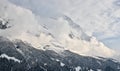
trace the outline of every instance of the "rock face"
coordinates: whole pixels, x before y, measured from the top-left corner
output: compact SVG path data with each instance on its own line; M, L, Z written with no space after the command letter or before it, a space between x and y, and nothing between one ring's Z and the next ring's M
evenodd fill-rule
M1 37L0 38L0 71L120 71L120 63L112 59L109 59L100 57L92 58L94 57L81 56L66 50L60 53L56 53L55 51L49 50L40 50L33 48L30 44L19 41L13 42L5 38Z
M6 29L11 27L12 26L8 26L9 22L9 21L10 20L6 21L1 18L0 19L0 29Z

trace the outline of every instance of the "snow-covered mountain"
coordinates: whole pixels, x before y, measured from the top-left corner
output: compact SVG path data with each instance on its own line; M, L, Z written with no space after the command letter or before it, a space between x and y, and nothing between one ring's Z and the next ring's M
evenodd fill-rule
M43 1L41 0L35 0L37 1L31 0L1 0L0 3L0 36L3 36L2 37L0 41L0 49L1 55L0 54L1 62L3 61L3 66L6 67L6 65L4 65L4 58L7 65L7 63L11 64L9 68L8 64L8 69L4 70L4 67L2 71L7 71L13 69L13 71L42 71L53 71L71 71L69 70L76 71L80 71L80 69L83 71L85 70L83 69L87 69L87 71L119 71L119 68L120 64L114 60L108 58L112 58L120 54L116 52L116 51L107 47L94 36L90 34L86 31L86 27L91 27L89 25L84 28L82 23L86 24L85 20L84 22L79 20L81 22L78 22L75 16L77 16L72 13L72 10L67 9L66 11L67 5L65 8L58 7L60 10L57 11L53 9L57 7L51 8L51 4L52 3L48 4L47 3L48 0ZM99 21L101 21L102 20L98 19L102 17L98 17L95 19L93 14L91 14L93 17L95 21L94 20L89 18L89 20L91 20L95 23ZM95 4L93 0L90 0L90 3L94 3ZM50 8L54 10L49 12L48 12ZM109 3L107 7L103 9L103 10L109 7ZM55 2L56 6L58 6L54 0L53 3ZM67 13L70 10L71 14ZM95 11L100 11L97 9L95 9ZM84 14L83 12L83 16L87 14L86 13ZM60 3L62 2L60 1L56 1ZM99 3L95 3L98 5L99 7ZM82 7L82 11L85 11ZM61 10L65 10L65 11L61 12ZM11 65L15 63L15 66ZM57 65L57 68L53 67ZM83 4L79 7L84 6ZM0 70L1 68L2 70L2 64L1 66ZM22 66L24 68L21 70ZM92 27L95 27L94 24ZM26 69L25 65L26 67L27 65L27 70ZM109 2L111 3L112 0ZM97 2L97 0L94 1ZM86 6L85 9L87 9ZM77 1L75 4L76 5ZM87 12L90 13L92 12Z
M12 27L8 29L0 31L1 34L0 35L3 36L11 38L11 40L20 39L29 43L34 46L38 48L40 48L47 45L51 45L51 47L49 48L53 49L54 45L52 44L56 44L65 49L68 50L72 51L79 54L94 56L99 56L110 57L114 55L115 53L115 51L105 46L102 42L98 41L95 37L87 35L80 26L80 25L76 23L69 17L64 15L60 15L55 17L51 17L45 18L39 15L36 16L31 10L24 8L20 6L15 5L6 0L4 0L0 2L1 4L1 15L0 15L2 19L10 19L9 23ZM26 3L25 5L27 5Z
M11 41L6 38L0 37L0 69L2 71L119 71L120 69L120 63L113 59L106 58L100 57L93 58L93 57L86 56L82 56L69 51L70 50L66 50L60 53L58 53L52 50L41 50L35 49L35 48L31 46L27 43L22 42L21 40Z

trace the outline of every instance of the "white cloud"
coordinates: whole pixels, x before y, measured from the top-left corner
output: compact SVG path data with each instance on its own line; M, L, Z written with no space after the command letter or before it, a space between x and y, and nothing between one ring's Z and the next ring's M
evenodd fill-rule
M26 32L32 31L33 32L34 30L34 34L38 32L39 31L39 27L37 23L37 20L35 20L35 16L33 15L31 11L28 10L15 5L10 4L10 3L5 0L1 1L0 2L0 17L4 19L10 19L10 21L9 22L12 27L13 28L5 29L7 30L2 30L0 31L0 35L10 37L14 35L15 36L21 35L21 33ZM8 34L9 32L9 36Z
M63 46L72 51L81 54L99 56L103 56L108 57L113 56L115 52L107 47L96 39L95 38L91 38L91 41L85 41L80 38L81 39L75 38L71 39L68 35L72 30L74 33L74 34L78 34L78 32L76 33L75 29L71 28L66 20L62 19L63 18L54 19L48 18L52 15L53 18L56 17L56 14L64 14L69 16L70 17L84 29L84 31L91 33L96 32L104 32L105 36L109 34L109 35L114 34L108 27L111 26L107 23L111 23L112 19L107 16L104 11L108 11L108 8L111 7L111 1L113 0L103 2L105 1L98 2L98 0L76 0L78 1L70 0L65 0L67 1L59 0L50 0L52 1L47 0L41 1L43 0L39 0L39 2L37 2L33 0L29 0L29 1L33 1L29 4L28 0L24 1L26 2L21 2L24 0L12 0L23 4L20 5L22 5L29 9L26 9L21 7L10 3L5 0L2 1L0 1L0 16L5 17L3 18L8 18L12 19L10 23L11 25L12 23L13 27L9 29L2 31L0 31L0 35L3 36L10 37L14 38L21 39L24 41L26 41L36 47L38 47L45 44L50 44L51 40L56 40L60 42L62 46ZM39 33L43 30L41 26L40 25L47 25L45 26L49 29L48 32L52 33L55 37L55 39L52 37L43 33ZM36 34L41 35L40 37L35 37ZM104 7L103 4L107 4L107 7ZM109 12L113 11L111 8ZM43 16L43 11L46 14L44 15ZM38 22L38 17L40 17L39 20ZM56 13L55 14L55 15L52 14ZM110 12L110 16L111 16L111 14ZM2 2L5 1L7 2ZM48 12L50 11L51 13Z
M19 39L20 39L31 44L32 46L36 47L36 48L46 44L49 45L51 40L53 40L53 38L49 35L43 33L42 30L43 30L42 28L36 19L36 17L30 10L23 8L19 6L14 5L10 3L6 0L2 0L1 2L0 0L0 17L4 19L10 19L9 24L13 27L4 30L0 29L0 36L8 37L8 38L12 40ZM40 21L39 22L40 24Z
M84 31L85 31L89 34L93 34L94 32L101 33L102 31L103 35L102 33L103 36L99 36L100 39L102 39L110 37L115 37L119 35L119 31L118 29L114 29L114 30L110 28L120 28L118 27L119 25L114 22L117 20L115 19L120 17L119 12L118 3L117 3L118 1L111 0L107 1L103 0L75 0L77 1L71 0L49 0L51 1L47 0L35 0L37 1L31 0L24 0L24 3L23 0L9 0L12 1L14 3L15 3L31 10L36 14L45 17L45 16L50 17L52 16L53 17L59 14L64 14L69 16L70 17L84 29ZM113 25L110 24L113 23Z

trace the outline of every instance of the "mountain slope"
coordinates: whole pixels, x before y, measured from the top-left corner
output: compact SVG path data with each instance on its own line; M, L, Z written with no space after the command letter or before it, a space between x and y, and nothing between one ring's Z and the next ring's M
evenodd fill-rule
M17 40L13 42L5 38L1 37L0 38L0 70L3 71L119 71L120 63L115 61L116 60L106 58L98 57L94 58L85 56L83 56L73 53L69 51L64 51L60 53L57 53L52 50L40 50L36 49L28 44L29 43L25 43L20 40Z

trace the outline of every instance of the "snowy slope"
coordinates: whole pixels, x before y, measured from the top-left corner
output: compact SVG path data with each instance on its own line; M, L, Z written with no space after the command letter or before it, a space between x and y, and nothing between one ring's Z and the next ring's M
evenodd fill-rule
M57 53L52 50L40 50L36 49L28 44L23 42L20 40L14 41L16 42L10 41L8 38L6 41L6 38L0 37L0 71L119 71L120 69L120 62L118 62L115 60L110 58L106 58L100 57L95 58L87 56L82 56L74 53L67 50L62 52L61 54Z

